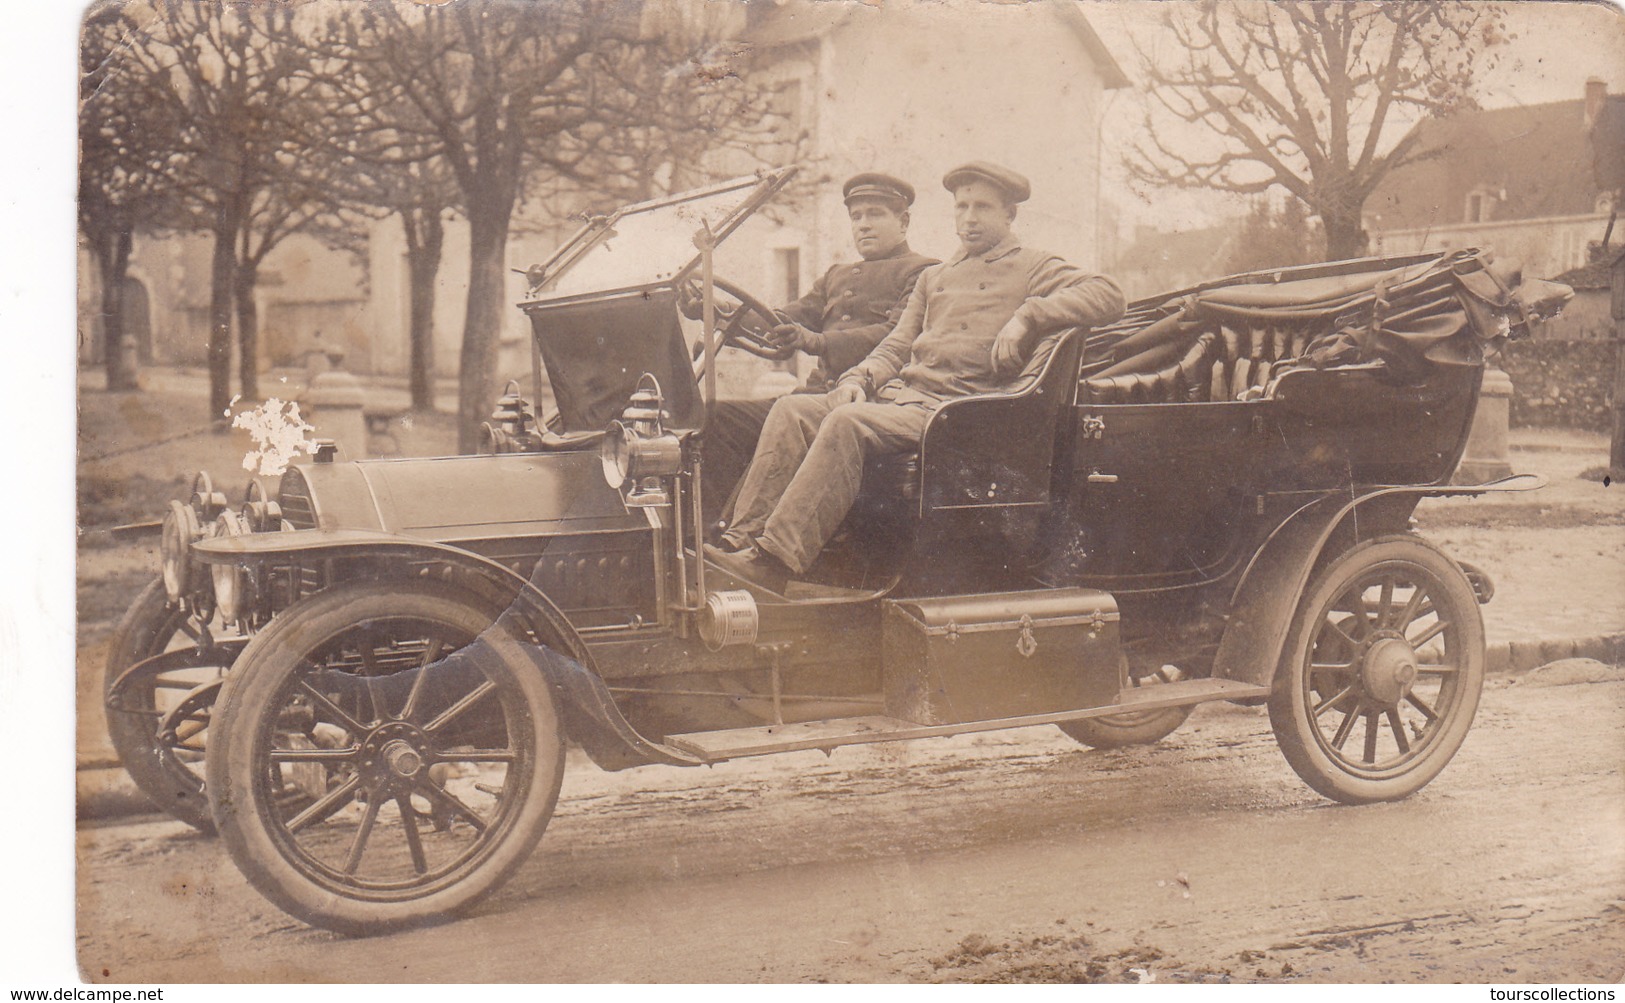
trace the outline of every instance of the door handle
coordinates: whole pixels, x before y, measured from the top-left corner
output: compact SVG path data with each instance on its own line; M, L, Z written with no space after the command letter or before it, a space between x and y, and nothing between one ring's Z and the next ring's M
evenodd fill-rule
M1119 479L1118 475L1095 471L1091 471L1086 478L1088 483L1097 483L1102 484L1113 483L1117 483Z

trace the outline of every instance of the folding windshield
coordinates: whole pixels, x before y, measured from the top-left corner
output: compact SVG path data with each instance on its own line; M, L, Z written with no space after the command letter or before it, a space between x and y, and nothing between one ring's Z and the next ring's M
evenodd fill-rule
M789 167L623 208L606 217L594 217L548 260L532 271L532 288L522 306L527 309L674 283L696 266L700 256L694 237L708 226L715 240L722 240L787 182L796 169Z

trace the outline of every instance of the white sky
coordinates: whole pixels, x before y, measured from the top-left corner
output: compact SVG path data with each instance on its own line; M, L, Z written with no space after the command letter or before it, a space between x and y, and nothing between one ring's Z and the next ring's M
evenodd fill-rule
M1625 93L1625 11L1615 3L1560 0L1514 0L1507 4L1507 28L1515 38L1502 52L1498 65L1481 75L1477 96L1484 107L1497 108L1580 98L1586 79L1596 76L1608 82L1610 93ZM1137 223L1168 230L1208 226L1224 215L1240 211L1241 200L1212 193L1157 192L1153 199L1128 191L1118 161L1122 151L1108 147L1103 165L1108 179L1117 178L1117 205L1126 239ZM1129 40L1135 40L1161 58L1177 55L1156 43L1162 10L1183 0L1085 0L1083 9L1135 85L1140 83L1139 63ZM1111 99L1109 135L1115 132L1126 149L1129 130L1138 127L1138 96L1130 87Z

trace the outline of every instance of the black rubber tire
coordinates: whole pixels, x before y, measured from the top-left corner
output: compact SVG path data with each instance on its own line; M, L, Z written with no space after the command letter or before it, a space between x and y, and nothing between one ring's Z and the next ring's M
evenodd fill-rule
M1133 711L1060 723L1058 727L1070 737L1082 744L1098 750L1108 750L1157 742L1182 726L1193 710L1194 705L1150 710ZM1132 679L1135 687L1154 686L1179 678L1178 669L1172 666L1163 666ZM1175 669L1171 677L1164 669Z
M1158 742L1182 726L1194 708L1187 706L1147 711L1136 711L1059 723L1058 727L1071 738L1082 744L1098 750L1108 750Z
M355 582L318 593L285 609L247 645L234 667L217 706L207 772L216 825L235 863L252 885L279 907L307 923L350 935L376 934L441 920L477 902L507 879L527 858L545 830L557 801L562 778L565 742L552 690L545 676L506 636L492 630L500 655L478 663L487 681L495 684L506 735L519 773L504 775L500 795L519 789L475 835L475 847L420 889L369 889L331 871L327 877L280 820L268 789L278 768L271 760L270 744L278 733L278 717L309 654L363 626L397 620L430 623L470 639L488 628L496 615L474 596L438 583ZM313 825L326 825L334 810Z
M127 705L133 705L130 713L106 709L109 736L123 766L137 787L161 810L206 834L215 832L202 777L164 752L156 738L156 717L139 711L155 709L156 701L153 689L126 693ZM166 651L187 615L182 610L169 608L162 578L155 579L141 591L116 628L105 665L102 691L105 696L125 670L138 662Z
M1471 725L1481 693L1485 666L1484 631L1476 597L1461 568L1436 546L1412 535L1390 535L1359 543L1329 562L1313 579L1298 607L1268 701L1269 717L1281 751L1297 775L1317 793L1348 805L1404 799L1435 779L1459 750ZM1385 580L1424 589L1432 621L1416 638L1437 627L1446 660L1433 672L1421 661L1421 676L1438 676L1438 691L1414 695L1428 708L1411 707L1409 696L1396 700L1396 717L1387 718L1383 703L1372 695L1359 670L1360 658L1344 636L1353 633L1362 646L1377 638L1400 589L1395 588L1384 602L1379 591L1378 613L1351 614L1335 605L1348 600L1360 582L1373 583L1361 595ZM1364 721L1366 738L1358 763L1343 755L1336 737L1352 738L1353 721ZM1312 658L1318 651L1326 664L1347 656L1349 668L1321 670L1322 687L1313 682ZM1395 754L1379 762L1376 752L1386 722ZM1391 620L1406 619L1397 629L1402 636L1425 617L1399 611ZM1330 738L1319 719L1341 709L1345 715ZM1343 699L1325 690L1350 687ZM1411 723L1413 735L1406 738L1404 724Z

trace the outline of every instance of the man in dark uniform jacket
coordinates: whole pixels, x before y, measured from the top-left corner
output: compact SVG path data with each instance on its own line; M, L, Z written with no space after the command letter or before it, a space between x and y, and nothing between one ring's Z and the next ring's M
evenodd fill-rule
M819 363L797 393L826 393L846 370L864 359L894 327L922 270L938 261L911 251L906 236L914 190L906 181L881 173L869 172L853 175L842 188L860 261L834 265L815 282L809 293L778 311L787 322L773 328L772 340L817 357ZM774 399L717 401L705 432L704 503L707 526L715 526L750 462Z
M706 547L707 562L736 579L783 596L788 581L808 570L841 524L859 494L864 464L869 457L915 451L935 411L946 402L981 393L1007 392L1044 339L1068 327L1095 327L1118 320L1125 310L1124 297L1114 281L1069 264L1057 256L1026 246L1012 230L1018 205L1032 194L1028 180L1010 168L975 160L947 172L942 183L954 196L954 219L961 246L953 258L924 270L895 328L864 361L846 371L828 394L785 397L774 403L738 497L736 519L718 547Z

